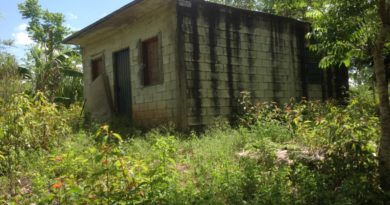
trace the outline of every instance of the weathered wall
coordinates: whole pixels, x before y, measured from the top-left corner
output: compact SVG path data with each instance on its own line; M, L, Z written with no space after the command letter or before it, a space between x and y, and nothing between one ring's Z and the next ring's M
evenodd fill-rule
M175 1L171 0L154 2L159 4L158 8L149 8L141 7L144 14L135 20L128 21L132 23L122 25L111 29L110 35L104 34L97 38L91 39L81 47L83 47L85 82L85 92L88 93L91 88L91 60L98 56L104 56L105 70L108 77L113 98L115 97L113 59L113 53L129 47L130 53L130 59L131 79L133 122L143 126L151 126L163 122L174 120L177 113L176 99L177 89L177 78L175 74L176 42L175 44L176 32L176 12ZM163 83L155 86L142 86L142 63L139 57L139 44L140 40L145 40L158 35L161 35L161 51L163 70ZM94 110L87 108L87 111L94 112Z
M252 96L253 100L284 102L288 101L291 97L300 97L307 96L311 99L320 99L324 97L323 77L317 78L319 73L311 68L316 66L316 60L309 60L305 47L304 35L309 25L295 20L257 12L253 12L214 4L200 0L161 0L157 1L143 1L134 7L134 12L122 12L116 17L119 21L113 21L109 24L104 24L97 30L85 35L79 41L83 48L85 81L85 92L89 93L91 89L91 60L99 56L104 56L105 71L108 77L112 96L115 103L113 53L129 47L130 52L132 101L132 117L135 123L145 126L151 126L163 122L174 121L179 127L184 128L191 126L210 124L217 117L230 118L236 110L238 97L241 91L250 91ZM142 82L142 66L139 53L139 40L145 40L156 35L160 35L163 70L163 83L158 85L143 87ZM132 19L126 19L126 15L131 15ZM87 107L87 111L95 111Z
M309 25L295 20L256 12L251 12L218 5L206 2L193 0L193 1L179 0L178 5L178 19L180 50L183 54L180 65L183 69L181 76L187 79L184 95L186 99L187 110L185 111L189 126L210 124L217 116L228 118L235 112L237 101L241 91L250 91L254 100L265 101L285 102L294 97L309 96L322 99L321 85L308 84L307 80L311 76L307 76L309 67L306 61L304 35Z

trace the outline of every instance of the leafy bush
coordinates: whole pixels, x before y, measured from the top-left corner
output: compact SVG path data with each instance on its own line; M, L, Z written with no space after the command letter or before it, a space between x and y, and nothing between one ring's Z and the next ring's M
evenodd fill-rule
M26 78L28 78L28 72L22 73L27 70L18 67L16 57L4 51L0 48L0 103L9 103L9 102L14 94L22 92L28 88L28 83L26 83ZM1 47L1 41L0 44Z
M0 120L0 176L8 175L10 192L13 193L16 191L15 182L15 175L17 171L22 169L22 159L27 158L30 152L40 150L49 150L51 147L60 145L62 139L70 133L66 121L61 115L60 111L55 104L49 103L43 94L39 93L35 97L30 97L24 94L18 94L14 95L11 101L7 103L2 103L0 110L1 115Z
M44 204L78 204L82 203L93 204L111 204L115 203L122 204L165 204L170 196L172 184L175 184L175 160L172 158L175 153L175 137L155 138L151 146L154 153L155 157L146 158L142 157L137 158L126 154L122 137L118 134L110 130L108 126L102 126L94 136L95 142L91 144L92 137L85 134L79 135L80 139L71 139L65 140L65 144L61 147L53 149L48 156L34 156L38 158L35 166L29 167L37 171L28 175L31 179L28 192L24 193L19 190L11 200L18 203L26 204L37 202Z
M379 141L379 120L375 110L376 105L372 100L360 98L359 96L351 98L348 106L338 106L331 102L322 103L318 101L310 101L302 100L300 103L293 100L280 107L275 103L268 102L252 104L249 99L248 94L244 92L240 101L242 106L242 124L247 127L256 128L264 124L277 124L287 127L295 137L298 142L310 147L316 148L329 145L337 142L340 140L361 140L370 141L375 144Z
M379 135L379 120L376 114L376 103L370 98L363 98L359 95L351 98L348 106L338 106L330 102L325 103L308 101L304 100L298 103L293 100L281 107L274 103L262 103L252 104L246 96L249 93L244 93L241 102L243 112L242 124L254 131L259 130L263 131L269 129L269 125L279 125L288 129L292 136L288 143L297 145L297 147L286 148L290 154L290 160L294 161L290 177L297 190L297 204L382 204L385 197L379 188L378 167L376 154ZM283 142L274 138L271 133L278 133L273 130L268 136L275 142ZM287 132L284 136L288 136Z
M31 120L43 119L51 133L44 144L41 140L30 141L30 137L22 138L21 152L30 154L13 155L18 161L18 166L13 165L8 173L12 173L15 185L13 193L0 187L0 198L0 203L29 204L33 203L46 204L279 204L295 204L299 205L314 204L386 204L386 198L379 187L378 180L378 167L376 155L376 146L378 139L378 121L372 101L362 101L366 98L352 98L348 106L340 107L330 103L311 102L307 101L289 103L281 107L273 103L260 103L253 105L247 102L241 120L242 126L231 128L225 123L217 123L202 134L192 133L187 135L179 133L168 127L164 127L150 131L144 135L140 132L123 137L111 130L110 126L101 126L96 133L86 130L69 128L80 128L79 105L72 106L68 109L62 109L52 104L38 103L38 108L25 109L26 105L37 102L32 98L22 95L21 103L16 107L20 107L18 118L1 118L1 123L10 127L14 126L9 119L18 119L22 116L31 116ZM44 133L20 128L20 133L42 137ZM35 145L36 150L24 145L24 139ZM61 130L50 123L64 123ZM7 182L7 177L0 176L0 183ZM53 116L39 110L47 110L51 111ZM27 123L21 126L32 126Z

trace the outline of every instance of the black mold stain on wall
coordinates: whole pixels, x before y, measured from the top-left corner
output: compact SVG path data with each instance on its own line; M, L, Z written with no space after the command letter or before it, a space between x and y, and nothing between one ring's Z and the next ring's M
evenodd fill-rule
M176 7L177 15L176 13L177 23L177 52L177 63L178 69L177 67L178 77L178 84L180 96L181 100L180 98L181 103L178 103L178 122L177 120L178 124L179 127L184 129L187 124L187 122L186 103L185 105L186 100L182 101L183 98L187 98L184 91L185 90L187 89L187 83L185 80L183 83L183 76L186 76L185 64L184 59L184 42L183 21L183 13L179 5L177 3Z
M299 69L300 73L301 85L302 93L301 97L304 98L308 98L307 80L306 71L307 73L306 64L306 57L305 38L305 27L301 25L297 25L295 34L296 33L298 48L298 52L299 50L298 56L300 60L300 67Z
M273 101L277 102L276 93L276 71L277 67L276 63L275 45L275 41L274 37L275 29L274 23L272 20L270 23L270 42L269 46L270 46L269 50L271 54L271 71L272 85L270 89L272 89L273 97Z
M256 91L257 86L256 88L254 81L255 81L255 72L256 74L254 67L254 55L255 55L253 51L255 46L254 43L254 20L252 16L248 15L246 15L244 20L246 25L248 33L246 35L247 41L248 59L248 67L249 65L248 72L248 77L250 85L251 98L253 99L257 96Z
M182 10L190 15L190 21L192 31L190 35L190 39L193 47L192 52L192 65L193 69L192 74L192 83L191 96L194 101L194 105L193 114L195 116L197 123L202 124L202 94L200 90L201 89L200 78L200 62L199 64L200 56L199 34L198 27L198 2L193 1L192 4L192 8Z
M231 14L231 20L233 31L232 30L233 34L234 49L234 59L236 62L234 68L233 66L234 73L235 73L237 77L236 82L236 88L239 92L243 91L242 80L242 73L243 69L241 67L241 60L240 56L241 50L241 33L240 35L241 29L241 11L239 10L232 10L230 16Z
M220 11L218 7L213 6L209 6L204 8L203 12L203 16L207 21L209 25L208 26L208 35L210 55L209 57L210 59L211 81L212 99L213 103L214 115L217 116L220 114L220 104L218 90L218 85L219 83L217 67L218 60L217 58L216 47L218 44L218 38L217 40L218 32L218 28L220 15Z
M232 47L231 43L232 39L231 32L231 16L227 13L225 13L225 28L226 44L227 64L227 71L228 85L229 101L229 105L231 112L232 115L236 112L235 105L235 98L234 91L235 93L234 86L233 72L232 55Z
M328 68L326 72L327 80L326 78L327 84L327 98L330 99L334 99L338 100L338 102L345 105L347 103L349 86L349 81L348 70L345 66L341 66L339 67L334 67L329 69Z
M279 77L282 72L287 72L285 71L281 71L280 68L280 61L283 60L281 55L280 55L282 51L284 48L283 40L281 36L281 35L284 31L283 30L283 22L279 21L281 20L276 18L271 18L270 21L270 42L271 62L272 66L271 67L272 85L273 97L273 101L280 103L280 96L277 95L282 91L282 85L281 78Z
M291 65L293 70L292 75L293 73L294 81L294 88L296 88L296 80L297 80L295 76L296 69L297 69L296 65L296 61L295 57L296 55L295 53L294 42L296 34L295 31L295 24L290 24L290 54L292 65ZM296 92L296 90L293 91ZM298 96L293 96L296 97Z
M201 110L202 112L202 99L200 89L201 89L200 80L200 67L199 63L200 57L199 36L198 27L197 23L198 13L197 4L193 4L194 8L192 9L191 18L192 37L193 55L193 70L194 68L193 75L193 85L192 96L195 102L195 114L197 121L201 123L202 121Z
M225 30L226 44L227 66L228 87L229 99L229 104L231 116L230 121L233 122L237 119L235 119L237 112L237 99L239 96L239 92L244 90L243 84L242 86L243 78L242 80L243 69L241 66L241 45L242 41L241 32L241 25L242 21L243 11L234 9L227 8L225 11Z

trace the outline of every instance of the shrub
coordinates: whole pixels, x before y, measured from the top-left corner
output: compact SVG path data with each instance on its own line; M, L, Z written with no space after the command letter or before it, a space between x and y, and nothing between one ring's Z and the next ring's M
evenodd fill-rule
M122 139L120 135L114 132L107 126L102 126L94 136L89 136L82 133L77 140L66 140L60 149L53 149L47 157L39 157L35 167L31 167L38 171L32 174L31 191L27 194L20 193L11 199L15 202L25 204L36 202L43 204L152 204L165 204L170 197L175 183L175 177L176 163L174 159L177 144L175 137L156 137L152 142L152 150L156 157L148 157L144 156L139 158L128 155L125 151L124 146L129 146ZM95 143L89 142L94 138Z
M32 97L22 94L16 94L9 103L3 103L0 108L0 113L3 113L0 117L0 176L8 175L10 193L16 193L15 180L16 174L20 169L21 171L23 164L20 163L32 152L42 150L49 150L51 147L60 145L62 139L69 134L69 128L64 120L55 104L49 103L44 95L39 92L36 96Z
M79 107L75 106L65 110L49 103L46 106L43 99L37 106L42 108L25 108L35 104L37 99L24 96L18 106L7 105L10 110L18 108L14 116L7 112L6 118L1 117L1 124L14 127L15 132L4 131L0 133L20 133L42 137L43 131L30 131L22 126L33 126L24 121L21 128L12 124L12 120L29 116L38 125L37 119L44 119L50 136L45 142L22 137L16 138L21 155L13 154L14 158L9 158L8 153L2 154L4 159L18 159L11 169L21 187L8 196L0 196L0 203L28 204L32 203L47 204L295 204L299 205L314 204L385 204L386 199L379 187L376 148L378 137L378 119L373 108L375 104L362 98L351 98L349 105L340 107L330 103L304 101L298 102L292 101L282 106L272 103L261 103L253 104L246 102L242 111L241 126L232 129L225 123L218 122L202 134L192 133L188 135L177 132L169 127L156 128L144 135L140 132L136 132L130 137L122 139L122 135L117 134L108 126L101 126L95 134L78 129L72 129L78 133L72 133L69 124L77 128L79 123ZM25 145L25 140L34 145L36 151ZM63 124L62 130L50 123ZM50 110L49 114L43 113L45 109Z
M291 101L282 106L272 103L251 103L247 97L248 93L244 93L241 101L242 109L242 124L254 132L259 133L267 132L273 126L281 126L290 131L282 136L292 136L280 138L280 131L273 130L265 135L274 142L286 142L290 144L285 148L293 162L292 171L289 175L290 181L295 185L295 200L297 204L382 204L385 197L379 188L378 169L376 154L379 135L379 120L376 114L376 103L370 98L363 98L359 96L351 96L348 106L338 106L331 102L316 102L304 100L300 102ZM261 149L263 150L270 149L269 144ZM296 147L288 147L294 145Z

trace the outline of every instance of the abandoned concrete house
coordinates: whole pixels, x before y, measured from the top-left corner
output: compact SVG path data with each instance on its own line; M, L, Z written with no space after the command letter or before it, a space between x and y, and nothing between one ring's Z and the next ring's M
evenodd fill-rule
M135 124L147 127L170 121L183 129L193 126L200 126L212 123L216 117L229 118L232 114L241 91L250 91L253 100L285 102L292 98L324 99L340 96L340 86L344 86L348 75L343 71L324 72L318 68L318 62L309 55L305 40L305 34L311 25L294 19L230 7L201 0L135 0L120 9L65 39L64 43L80 45L82 49L85 87L86 109L95 119L106 120L116 114L131 118Z

